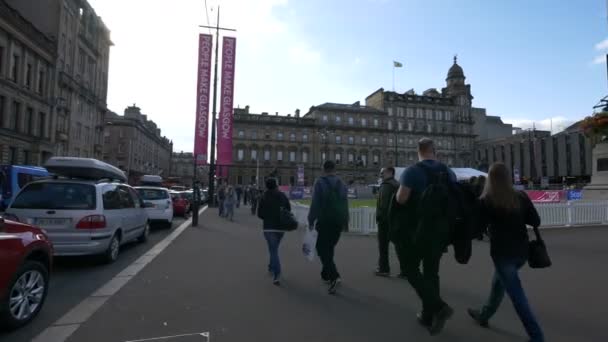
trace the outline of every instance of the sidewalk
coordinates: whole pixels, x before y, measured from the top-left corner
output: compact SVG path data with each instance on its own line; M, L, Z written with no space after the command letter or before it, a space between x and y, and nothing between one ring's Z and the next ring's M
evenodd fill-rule
M87 342L164 341L171 342L234 341L295 342L380 341L525 341L525 333L507 298L493 322L493 329L482 329L472 323L464 311L468 306L482 303L488 293L492 270L486 244L475 244L475 257L468 266L456 265L450 253L443 259L442 277L444 298L455 308L456 314L441 335L432 338L414 319L419 303L408 283L396 278L378 278L372 275L376 258L376 244L374 238L344 235L338 246L336 260L344 280L337 296L329 296L319 277L320 266L317 261L310 263L300 254L301 232L288 233L280 248L284 275L281 288L273 286L266 272L268 260L266 246L261 231L261 221L251 216L248 206L236 210L234 223L218 218L216 209L209 209L202 215L197 228L188 228L169 247L111 298L69 338L71 342ZM601 325L587 322L588 307L581 309L581 316L559 310L574 306L579 299L558 297L561 289L547 289L547 281L555 287L562 278L545 271L525 270L523 276L528 293L546 331L548 341L598 341L588 334L602 334ZM163 336L173 336L182 334L200 334L173 338L157 339ZM396 258L392 254L393 272L397 271ZM563 278L567 280L572 269L568 269ZM565 317L581 317L575 322ZM209 333L210 338L203 337L201 333ZM554 254L554 262L562 259Z

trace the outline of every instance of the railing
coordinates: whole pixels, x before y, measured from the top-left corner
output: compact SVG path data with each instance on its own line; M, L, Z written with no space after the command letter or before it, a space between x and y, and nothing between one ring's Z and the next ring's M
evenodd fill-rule
M608 225L608 201L573 201L572 202L541 204L543 203L535 203L535 206L541 218L541 227L562 227L592 225ZM376 209L372 207L362 207L349 209L349 232L364 234L371 234L377 232L377 226L375 217ZM292 208L297 219L302 225L306 225L309 207L298 203L293 203Z

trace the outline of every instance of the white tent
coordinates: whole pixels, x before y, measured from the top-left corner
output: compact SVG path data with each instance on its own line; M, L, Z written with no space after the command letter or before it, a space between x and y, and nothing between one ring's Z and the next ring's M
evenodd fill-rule
M487 173L471 168L450 168L456 175L458 181L464 181L468 180L472 177L476 177L483 176L487 177ZM398 181L401 175L405 170L407 168L401 167L396 167L395 177Z

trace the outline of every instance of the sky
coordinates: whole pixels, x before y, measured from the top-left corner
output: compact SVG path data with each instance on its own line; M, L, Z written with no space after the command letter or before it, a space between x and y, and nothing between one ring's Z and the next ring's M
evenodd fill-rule
M305 114L311 106L329 102L345 103L364 102L365 97L380 88L393 90L393 60L402 62L404 67L395 70L395 91L404 92L412 88L419 94L429 88L444 88L447 72L456 53L472 90L474 106L486 108L489 115L499 115L506 122L525 128L550 129L558 131L592 113L592 108L608 91L605 56L608 52L608 26L606 1L596 0L567 1L529 0L492 1L480 0L211 0L196 0L88 0L111 31L113 43L110 60L108 107L121 115L126 107L135 103L162 129L162 134L174 141L174 151L192 151L194 133L198 34L210 32L197 25L216 24L218 3L221 8L220 26L234 28L238 32L226 34L237 37L234 107L250 105L251 112L289 114L299 109Z

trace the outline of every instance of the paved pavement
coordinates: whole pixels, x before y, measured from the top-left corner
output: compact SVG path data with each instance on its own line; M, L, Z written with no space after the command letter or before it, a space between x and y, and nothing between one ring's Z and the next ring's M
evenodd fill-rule
M237 211L234 224L218 218L215 210L211 209L201 215L200 228L189 228L155 259L107 302L69 338L70 342L114 342L137 341L195 342L208 341L332 341L526 341L525 333L507 298L488 330L475 326L465 313L467 307L481 304L487 295L492 273L487 243L475 243L474 258L467 266L457 265L450 254L444 258L442 272L442 291L445 298L457 311L440 336L431 337L416 323L414 316L419 308L419 303L407 282L396 278L376 278L372 273L376 256L375 240L369 237L345 235L338 246L336 260L345 281L337 296L329 296L320 280L318 262L307 262L300 253L301 231L288 234L281 248L284 276L281 288L274 287L266 273L267 253L259 222L242 209ZM608 298L604 293L607 282L605 264L608 258L608 228L578 228L545 230L545 235L555 267L544 270L525 269L522 273L523 282L531 302L546 332L547 341L608 341L606 329ZM397 269L393 255L393 270Z
M0 341L17 342L25 342L29 341L62 316L72 308L100 287L146 252L166 236L171 233L172 229L153 228L146 244L135 243L123 246L118 260L114 263L109 265L101 264L95 257L83 257L55 258L48 297L40 314L29 325L9 334L0 334ZM185 221L181 218L176 218L172 227L176 227Z

